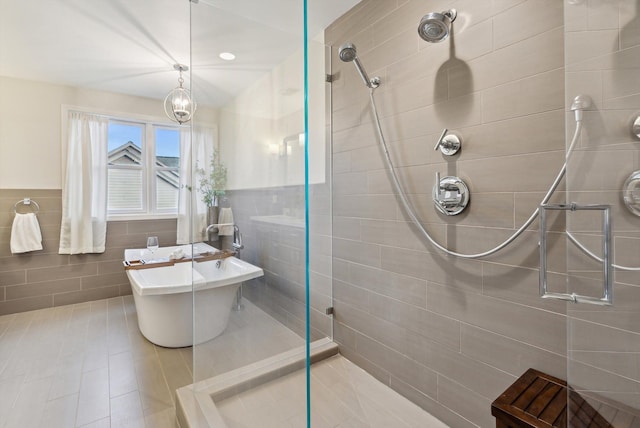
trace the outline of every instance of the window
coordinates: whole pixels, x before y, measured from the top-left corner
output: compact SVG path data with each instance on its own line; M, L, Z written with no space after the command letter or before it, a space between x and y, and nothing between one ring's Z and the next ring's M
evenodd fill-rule
M180 149L179 131L177 128L161 127L155 127L155 156L154 169L156 201L155 207L159 211L165 211L176 212L178 204Z
M177 212L178 200L180 154L180 131L178 127L164 126L148 123L111 119L108 128L108 196L107 207L109 215L136 214L172 214Z

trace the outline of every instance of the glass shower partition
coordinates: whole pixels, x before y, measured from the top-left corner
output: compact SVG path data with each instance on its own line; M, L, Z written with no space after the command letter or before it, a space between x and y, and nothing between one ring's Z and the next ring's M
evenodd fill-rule
M251 426L302 426L307 424L306 338L316 341L310 348L312 354L330 347L331 258L330 187L328 183L325 120L325 51L321 36L305 45L308 35L305 26L305 2L295 2L285 8L245 1L225 2L202 0L191 3L191 89L198 106L191 124L192 200L190 204L194 254L194 282L193 305L194 311L193 384L179 391L178 418L185 426L215 426L219 424ZM217 209L209 209L203 202L203 193L216 179L216 173L224 176L216 188ZM221 278L241 264L237 259L259 272L235 281ZM202 289L216 288L225 303L220 307L204 297ZM210 338L210 325L223 322L221 333ZM234 252L234 256L217 261L218 251ZM309 31L321 33L322 23L309 26ZM305 60L310 77L308 86L305 80ZM315 100L306 110L307 95Z
M565 4L566 123L568 147L577 124L576 113L569 108L577 95L588 96L593 102L583 114L583 128L575 147L568 160L567 179L567 202L576 204L577 210L567 212L567 288L569 293L603 298L605 282L603 269L606 264L604 247L607 237L603 222L604 211L579 209L591 205L603 205L611 210L611 229L610 252L613 274L611 278L613 303L609 305L594 305L589 302L568 303L567 315L569 407L568 426L586 426L592 418L605 426L605 421L616 427L639 425L640 418L640 270L640 217L625 205L625 197L632 209L640 204L640 194L631 178L640 168L640 135L633 127L640 112L640 1L626 0L600 2L567 0ZM579 245L585 247L593 256L586 253Z

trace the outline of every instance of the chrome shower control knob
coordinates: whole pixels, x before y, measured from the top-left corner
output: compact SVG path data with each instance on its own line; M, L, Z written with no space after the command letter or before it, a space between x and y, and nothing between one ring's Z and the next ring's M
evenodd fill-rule
M449 156L455 155L461 148L461 140L457 135L453 134L448 134L448 129L445 128L441 134L433 150L440 150L444 155Z
M470 193L468 187L464 181L458 177L452 176L448 176L440 179L440 174L436 171L436 183L433 188L433 197L434 205L438 211L448 216L460 214L468 205L470 198Z
M638 115L634 120L632 124L632 134L638 139L640 139L640 115Z
M637 216L640 216L640 170L634 172L628 177L623 186L623 200L626 206L630 212Z

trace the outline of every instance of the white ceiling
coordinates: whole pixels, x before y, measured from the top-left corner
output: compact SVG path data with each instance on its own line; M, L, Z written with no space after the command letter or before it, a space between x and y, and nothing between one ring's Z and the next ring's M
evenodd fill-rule
M302 47L303 22L302 0L201 0L196 5L186 0L0 0L0 75L124 93L160 99L177 84L177 72L172 69L175 63L190 64L190 47L193 53L193 69L202 85L193 87L200 103L220 107L266 72ZM309 35L316 35L360 0L309 0ZM232 62L223 61L217 55L224 51L233 52L238 58ZM192 35L190 44L190 18Z

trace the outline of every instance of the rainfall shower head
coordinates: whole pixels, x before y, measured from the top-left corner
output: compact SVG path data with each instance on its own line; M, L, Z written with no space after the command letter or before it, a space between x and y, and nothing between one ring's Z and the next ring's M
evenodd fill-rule
M431 43L435 43L443 41L449 36L452 22L456 19L457 13L456 9L452 9L439 13L433 12L424 16L421 20L418 28L418 32L421 38L426 41Z
M340 45L339 51L339 55L340 59L344 62L350 62L358 58L357 57L356 49L355 45L351 43L348 43L341 46Z
M351 43L347 43L340 46L339 51L339 55L340 59L344 62L353 62L359 74L367 87L374 89L378 87L380 83L380 78L376 77L369 79L368 75L362 66L357 56L357 53L355 45Z

